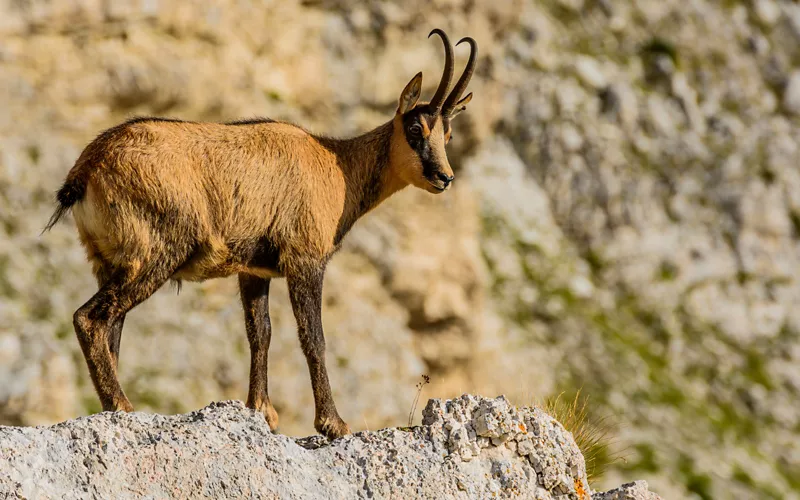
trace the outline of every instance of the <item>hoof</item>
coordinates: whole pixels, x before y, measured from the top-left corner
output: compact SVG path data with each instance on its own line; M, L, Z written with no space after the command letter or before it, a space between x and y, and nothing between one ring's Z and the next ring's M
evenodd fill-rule
M278 414L270 402L269 398L259 400L255 403L248 402L247 406L263 414L272 432L276 433L278 428L279 418Z
M315 428L319 433L332 440L342 437L351 433L350 427L337 415L331 418L326 418L318 419L315 423Z
M262 411L269 426L271 431L274 433L278 433L279 415L270 403L267 408L263 409Z
M118 397L113 399L111 403L102 403L103 411L124 412L133 412L134 408L128 399L124 395L120 398Z

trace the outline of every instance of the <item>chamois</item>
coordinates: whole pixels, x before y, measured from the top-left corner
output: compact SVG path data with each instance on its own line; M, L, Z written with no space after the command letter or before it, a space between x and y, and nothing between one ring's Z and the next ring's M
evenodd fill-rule
M436 194L447 190L455 178L444 149L451 137L451 120L466 107L473 94L461 98L476 65L477 44L470 36L460 40L470 45L470 56L464 72L448 95L454 67L453 48L443 30L435 29L445 48L445 67L438 87L430 103L419 102L423 73L416 74L401 92L393 119L356 138L340 139L313 134L298 126L268 119L224 123L204 123L158 118L135 118L102 132L82 152L56 196L58 206L45 229L50 229L70 208L100 290L75 312L72 322L103 410L134 410L118 382L117 371L122 329L126 314L169 280L198 281L237 274L251 356L247 407L263 412L271 429L276 430L279 418L268 396L267 358L271 335L268 299L271 278L286 277L301 346L307 360L315 402L315 430L332 439L351 432L335 408L326 368L321 312L323 278L325 266L357 219L409 184Z

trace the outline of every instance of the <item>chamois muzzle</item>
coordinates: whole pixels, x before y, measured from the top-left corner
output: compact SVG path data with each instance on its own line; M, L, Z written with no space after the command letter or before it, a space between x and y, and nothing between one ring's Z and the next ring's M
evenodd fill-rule
M437 172L436 176L439 181L441 181L442 185L442 190L447 189L454 179L454 176L445 174L446 173L441 172Z

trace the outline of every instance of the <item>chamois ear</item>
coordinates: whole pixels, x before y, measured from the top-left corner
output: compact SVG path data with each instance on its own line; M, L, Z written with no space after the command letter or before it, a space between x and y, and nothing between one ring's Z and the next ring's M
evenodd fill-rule
M449 118L452 119L460 113L466 109L466 105L472 100L473 94L470 92L469 94L459 101L456 104L453 110L449 115Z
M422 77L422 73L418 72L415 76L406 86L402 92L399 99L397 113L400 114L404 114L414 108L420 97L421 93Z

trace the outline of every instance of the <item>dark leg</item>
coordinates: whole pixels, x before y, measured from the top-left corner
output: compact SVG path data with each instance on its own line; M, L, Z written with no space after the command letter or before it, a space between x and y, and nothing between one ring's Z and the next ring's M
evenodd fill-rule
M114 368L118 369L119 352L120 348L121 338L125 315L122 315L119 319L112 324L108 338L109 349L111 354ZM109 280L112 272L111 266L96 256L94 272L100 288Z
M246 330L251 352L250 382L247 402L247 406L263 413L270 427L274 431L278 426L278 415L271 403L268 393L268 353L271 336L271 325L269 316L268 301L270 280L239 273L239 285L244 314Z
M110 352L115 370L118 368L120 345L122 332L125 318L124 314L112 324L109 332L108 343Z
M334 404L325 364L325 343L321 319L322 289L324 265L320 265L317 269L309 269L302 273L295 273L287 276L290 297L298 328L299 339L308 364L315 401L315 429L329 438L334 439L350 433L350 428L340 417Z
M74 314L73 323L94 385L104 410L113 410L132 411L133 407L125 395L118 381L114 359L111 352L112 335L117 324L121 333L122 321L126 313L154 293L168 278L172 271L164 268L155 268L136 275L126 270L119 270L110 275L98 292ZM116 336L115 347L119 347L119 338Z

